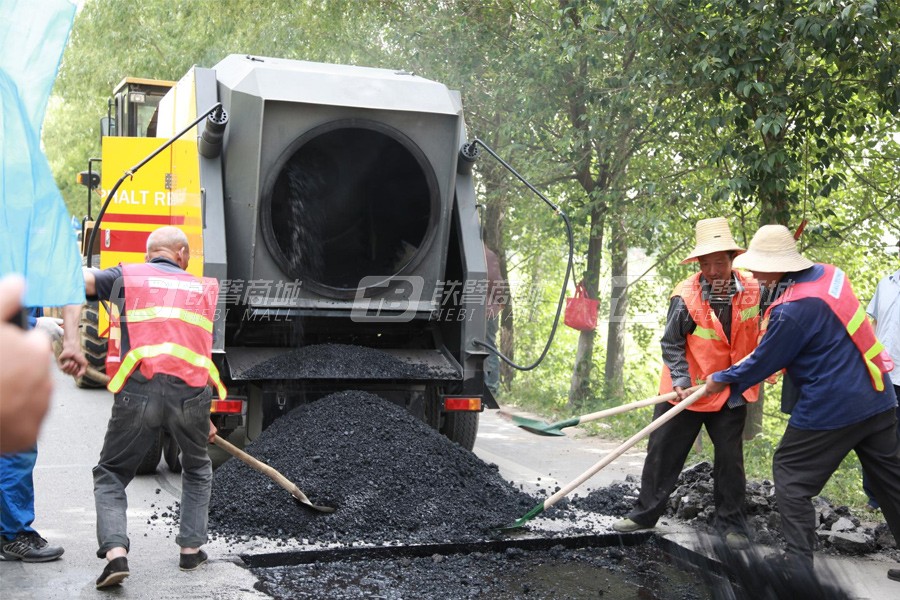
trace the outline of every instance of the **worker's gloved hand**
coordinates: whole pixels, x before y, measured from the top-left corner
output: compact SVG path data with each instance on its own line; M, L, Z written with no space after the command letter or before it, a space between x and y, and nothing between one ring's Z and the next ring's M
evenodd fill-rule
M63 337L64 332L62 326L63 320L59 318L43 316L36 319L35 329L39 330L46 334L52 342L59 340Z

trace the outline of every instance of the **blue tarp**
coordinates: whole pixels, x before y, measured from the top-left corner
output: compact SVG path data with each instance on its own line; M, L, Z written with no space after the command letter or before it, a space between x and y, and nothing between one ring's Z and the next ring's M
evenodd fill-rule
M24 302L25 306L57 306L84 302L84 293L80 253L72 231L69 215L40 144L40 131L50 94L74 18L76 7L70 0L1 0L0 5L0 152L0 276L14 271L25 275L27 286Z

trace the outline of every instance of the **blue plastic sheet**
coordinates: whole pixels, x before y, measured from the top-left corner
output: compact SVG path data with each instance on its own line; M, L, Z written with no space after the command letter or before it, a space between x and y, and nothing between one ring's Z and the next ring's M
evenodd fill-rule
M0 152L0 276L14 271L26 277L26 293L23 303L27 306L59 306L84 302L84 291L80 253L72 231L69 215L40 144L40 131L46 107L73 21L76 7L70 0L1 0L0 5Z

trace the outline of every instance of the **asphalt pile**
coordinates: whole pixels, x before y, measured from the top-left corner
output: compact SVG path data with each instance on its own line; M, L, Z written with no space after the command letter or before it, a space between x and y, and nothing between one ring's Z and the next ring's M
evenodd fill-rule
M893 537L884 522L868 520L855 514L847 506L834 506L826 498L818 497L813 500L817 518L817 533L820 551L854 555L882 552L893 555L897 552ZM712 531L715 509L713 491L712 465L706 460L686 469L680 474L675 491L670 496L665 516L683 521L703 531ZM749 531L755 542L782 549L785 544L774 491L774 485L770 480L748 481L745 503ZM585 497L572 499L571 506L590 512L614 516L626 516L633 506L640 488L639 479L630 476L626 481L593 491Z
M288 352L249 368L241 376L247 379L297 379L314 378L337 379L429 379L444 373L436 373L434 369L426 365L407 363L386 352L373 348L342 344L319 344L306 346Z
M209 514L210 534L231 539L268 538L282 542L289 540L337 544L401 542L405 544L484 539L488 530L508 523L525 513L538 501L503 480L495 465L489 465L394 404L367 392L345 391L299 407L272 423L245 451L274 467L300 488L316 504L337 507L333 514L316 513L295 503L289 494L268 478L235 459L228 459L214 474Z

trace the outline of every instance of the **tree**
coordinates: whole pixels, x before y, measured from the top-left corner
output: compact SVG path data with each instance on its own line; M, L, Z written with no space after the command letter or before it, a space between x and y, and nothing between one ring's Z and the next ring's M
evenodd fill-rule
M874 123L867 116L873 112L896 122L900 93L897 82L900 71L900 43L897 4L872 0L838 3L828 0L777 0L770 2L727 0L712 3L693 0L650 3L660 35L660 58L671 63L671 78L683 84L686 100L704 108L696 112L685 134L705 132L704 136L718 141L703 158L726 174L717 190L717 198L738 204L756 202L760 223L789 223L805 197L827 197L845 182L845 173L838 166L842 149L872 135Z

